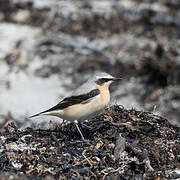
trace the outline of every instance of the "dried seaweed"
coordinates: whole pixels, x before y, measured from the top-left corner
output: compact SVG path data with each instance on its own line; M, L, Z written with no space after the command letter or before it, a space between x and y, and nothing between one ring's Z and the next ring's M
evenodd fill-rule
M148 112L137 111L133 109L129 111L117 105L106 109L105 113L98 116L80 125L81 130L88 141L81 141L79 134L73 123L64 126L60 125L54 129L46 130L35 130L31 128L22 129L18 129L14 123L9 123L0 134L0 161L1 177L6 178L5 172L12 173L15 178L17 174L27 178L31 177L35 179L41 178L50 179L113 179L117 178L126 179L136 178L141 179L171 178L173 170L180 166L180 129L171 125L167 120L163 118Z

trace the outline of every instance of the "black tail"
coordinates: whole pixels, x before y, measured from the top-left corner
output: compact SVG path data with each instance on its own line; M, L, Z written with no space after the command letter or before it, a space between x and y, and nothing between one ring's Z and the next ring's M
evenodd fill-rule
M32 118L40 115L44 113L53 111L54 110L59 109L57 108L58 106L57 105L47 110L41 112L37 114L31 116L28 118Z
M43 111L37 114L31 116L28 118L32 118L38 116L42 114L50 111L50 108L49 110Z
M42 112L37 114L36 114L29 117L30 118L32 118L38 116L44 112Z

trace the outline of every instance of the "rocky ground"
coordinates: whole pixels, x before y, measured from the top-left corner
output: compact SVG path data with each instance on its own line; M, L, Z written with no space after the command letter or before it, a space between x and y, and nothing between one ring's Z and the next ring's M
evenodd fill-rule
M180 178L180 171L176 169L180 168L180 128L174 127L166 119L148 112L137 111L133 109L128 111L120 106L113 106L106 110L104 114L98 116L92 119L88 122L83 123L80 127L83 134L86 140L85 142L80 140L80 136L74 124L70 124L66 126L57 126L52 129L42 130L29 128L21 130L13 123L8 124L0 135L0 166L1 172L0 177L4 180L11 178L16 179L78 179L139 179L176 179Z
M16 124L7 126L20 133L15 142L24 135L29 134L35 142L36 136L43 136L45 132L34 132L34 129L41 128L53 128L55 122L59 123L58 119L42 117L31 120L27 116L49 108L57 103L96 71L105 71L115 76L123 78L121 82L111 87L111 105L117 104L122 106L126 109L135 109L142 112L147 111L168 119L171 124L175 125L172 129L180 125L180 30L180 5L179 1L173 0L156 1L152 0L146 0L142 1L136 0L69 0L65 1L59 0L0 0L0 127L3 132L5 124L11 121ZM152 164L155 160L149 159L155 172L157 172L158 167L162 173L161 164ZM176 158L169 169L170 171L179 167ZM19 170L11 170L15 167L8 161L12 166L4 171L9 171L13 173ZM111 142L115 144L121 130L117 130L116 138ZM91 171L95 174L95 170L88 169L89 176L92 176ZM118 169L113 165L112 175ZM59 140L59 134L55 133L54 137ZM129 147L130 150L137 156L132 147ZM8 130L3 136L7 138ZM134 174L136 177L136 170L131 170ZM56 178L61 175L52 174ZM164 142L170 140L164 137ZM31 130L24 129L31 126ZM142 147L149 150L146 145ZM102 144L107 142L102 139ZM9 141L1 141L9 144ZM119 168L117 172L121 175ZM65 172L58 169L58 172ZM49 141L49 136L45 142ZM106 167L111 167L110 163ZM97 170L101 175L101 170ZM45 178L45 173L41 175ZM116 164L113 160L112 165ZM107 174L112 171L108 170ZM153 174L158 177L157 173ZM57 144L53 147L57 148ZM89 148L84 145L82 147ZM20 162L20 166L24 163ZM58 173L54 169L53 172ZM122 132L122 137L125 137ZM146 136L151 132L149 131Z
M13 1L5 0L0 1L0 37L1 41L0 48L0 103L2 118L10 112L13 117L23 122L29 115L45 109L55 104L72 90L87 79L87 74L92 74L96 71L104 71L123 78L120 84L112 87L112 104L116 102L127 108L136 108L140 110L148 110L168 118L174 124L179 124L180 106L180 57L179 53L180 19L179 2L175 0L169 1L160 1L146 0L142 1L134 0L114 1L104 0L100 1L92 0L83 1L73 0L65 1L55 0L51 1L37 0L22 1L16 0ZM48 100L45 98L48 93ZM17 99L21 99L20 103Z

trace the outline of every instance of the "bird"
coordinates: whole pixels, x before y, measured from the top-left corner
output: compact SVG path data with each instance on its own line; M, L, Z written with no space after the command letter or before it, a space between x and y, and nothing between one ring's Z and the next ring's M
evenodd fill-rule
M107 73L103 72L100 72L96 73L88 79L85 83L80 86L75 90L67 97L66 97L57 104L49 109L28 117L31 118L41 115L55 116L60 118L64 120L70 121L75 123L76 127L80 134L82 139L85 140L85 139L82 133L79 128L78 123L88 119L97 115L102 112L109 103L110 101L110 94L109 87L113 82L121 80L121 78L117 78Z

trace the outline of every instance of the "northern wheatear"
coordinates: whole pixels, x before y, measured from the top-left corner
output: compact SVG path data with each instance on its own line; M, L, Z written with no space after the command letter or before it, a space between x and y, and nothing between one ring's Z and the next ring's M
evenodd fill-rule
M30 117L30 118L41 115L47 115L56 116L64 120L72 121L76 122L76 126L83 140L84 140L84 138L77 124L78 121L83 121L98 114L109 104L110 100L110 96L109 87L112 82L122 79L120 78L116 78L112 76L109 74L101 72L96 74L92 77L89 80L74 91L72 93L70 96L65 98L56 105L53 107L47 110L34 115Z

